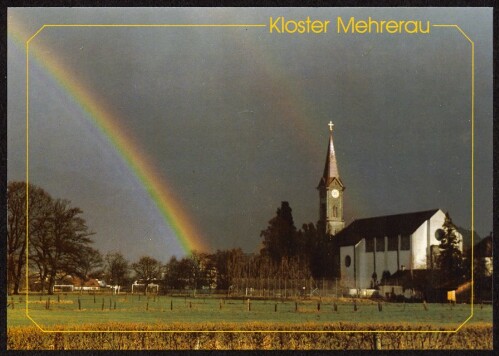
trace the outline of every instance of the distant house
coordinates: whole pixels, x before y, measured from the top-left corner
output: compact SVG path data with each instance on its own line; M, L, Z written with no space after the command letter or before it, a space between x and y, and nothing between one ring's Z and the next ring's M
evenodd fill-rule
M78 277L69 275L64 278L64 279L54 286L54 288L65 286L73 286L72 290L79 291L79 290L88 291L94 290L99 290L106 287L105 281L100 280L92 278L88 279L89 280L84 281Z
M435 262L439 251L440 237L442 233L442 226L445 220L445 213L439 209L425 211L369 218L356 220L340 232L334 237L338 246L340 278L344 287L358 290L375 288L380 284L382 277L386 278L401 271L430 270L436 267ZM407 279L407 272L399 275ZM460 246L462 252L462 240Z

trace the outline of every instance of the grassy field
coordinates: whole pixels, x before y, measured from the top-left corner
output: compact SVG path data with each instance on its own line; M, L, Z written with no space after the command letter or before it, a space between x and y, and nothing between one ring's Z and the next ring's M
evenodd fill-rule
M76 327L83 324L102 323L138 323L153 324L176 323L230 323L235 326L255 322L272 324L277 323L290 326L311 323L319 326L338 322L359 323L358 327L362 330L362 323L383 323L387 324L400 323L414 325L431 325L451 330L455 329L471 315L471 305L427 304L427 311L421 303L381 303L382 311L380 311L376 302L365 300L356 300L357 309L355 312L353 300L347 299L336 300L326 299L274 301L268 300L250 300L250 311L247 299L196 298L163 296L125 295L114 296L106 295L69 294L48 296L30 295L27 305L30 317L45 330L50 330L52 326ZM8 327L34 325L26 316L26 296L8 297L8 303L14 302L14 309L11 304L8 309ZM473 318L467 323L492 324L492 305L475 305ZM48 298L50 298L49 310L47 308ZM335 312L333 302L338 306Z
M212 297L200 298L133 295L110 295L69 294L48 296L30 295L27 305L25 296L8 297L7 348L11 350L77 350L82 349L105 350L182 350L197 349L212 350L245 349L339 350L356 349L490 349L492 345L492 305L475 305L474 317L456 333L443 331L456 330L471 314L471 305L427 304L426 309L422 303L381 303L382 311L376 301L358 300L354 303L353 299L264 300L248 299L228 299ZM26 306L30 316L45 332L41 331L26 316Z

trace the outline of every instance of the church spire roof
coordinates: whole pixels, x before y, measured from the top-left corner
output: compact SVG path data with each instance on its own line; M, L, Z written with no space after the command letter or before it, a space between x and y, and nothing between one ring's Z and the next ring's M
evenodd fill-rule
M341 180L339 174L334 146L333 139L333 129L334 125L331 121L328 125L329 126L330 134L328 148L324 170L323 175L321 179L320 185L323 184L328 185L335 177L341 184Z

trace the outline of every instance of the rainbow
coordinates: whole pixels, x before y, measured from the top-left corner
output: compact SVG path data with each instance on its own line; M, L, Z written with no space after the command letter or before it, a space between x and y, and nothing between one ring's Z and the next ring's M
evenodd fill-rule
M120 121L110 108L100 101L98 97L92 93L91 89L86 87L78 80L78 76L70 70L50 51L46 50L34 42L35 36L41 32L42 28L29 38L11 17L8 28L8 35L17 45L26 48L27 70L29 69L29 59L33 58L46 70L64 91L71 96L88 119L102 134L114 148L148 193L164 220L174 233L184 252L188 254L193 250L209 252L210 248L193 222L186 214L178 199L174 194L167 181L157 171L154 164L141 149L139 145L129 133L120 125ZM28 111L28 95L27 98L27 125L29 120ZM27 72L27 91L29 77Z

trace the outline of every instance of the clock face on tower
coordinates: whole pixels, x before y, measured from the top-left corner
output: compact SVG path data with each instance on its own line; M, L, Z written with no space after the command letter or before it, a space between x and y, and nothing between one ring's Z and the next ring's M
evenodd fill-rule
M331 192L332 197L334 198L338 198L339 196L339 191L337 189L333 189Z

